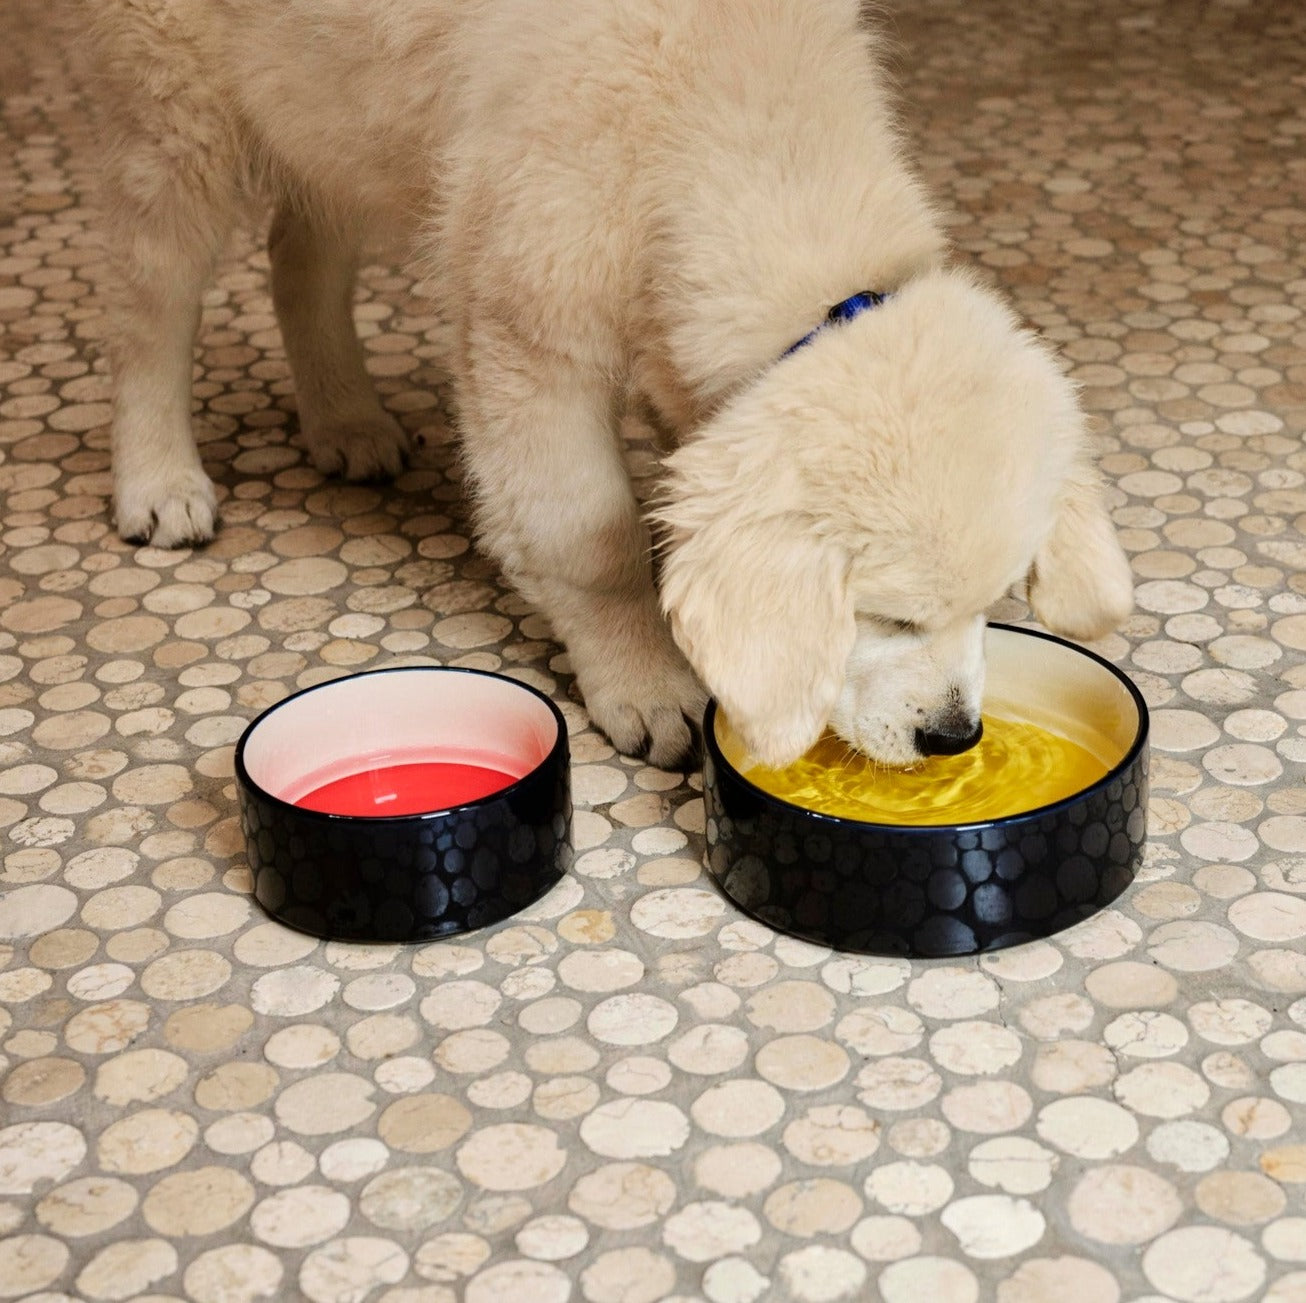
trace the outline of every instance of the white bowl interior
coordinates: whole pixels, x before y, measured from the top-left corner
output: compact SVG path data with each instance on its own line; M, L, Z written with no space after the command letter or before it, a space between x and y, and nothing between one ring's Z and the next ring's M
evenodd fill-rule
M989 627L985 633L986 684L982 708L986 714L1034 724L1082 746L1109 771L1124 759L1139 733L1140 714L1133 696L1124 683L1106 666L1071 645L1011 629ZM713 728L724 758L739 772L755 768L756 762L744 747L719 711Z
M1135 699L1123 681L1106 666L1071 645L1006 629L989 628L986 632L986 683L983 710L999 717L1027 721L1081 745L1110 771L1124 759L1139 733L1140 717Z
M458 763L494 769L518 779L540 766L558 741L557 718L543 700L510 679L454 670L416 667L354 676L332 681L271 708L246 735L243 757L248 776L262 790L291 804L327 783L390 765L429 762Z

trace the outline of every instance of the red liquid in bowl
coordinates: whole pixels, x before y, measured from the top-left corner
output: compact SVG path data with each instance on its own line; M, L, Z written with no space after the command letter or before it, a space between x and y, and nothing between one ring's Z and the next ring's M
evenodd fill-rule
M493 794L518 781L513 775L488 767L457 762L423 761L386 765L330 781L314 788L293 802L301 808L338 815L361 817L386 817L426 813L446 809Z

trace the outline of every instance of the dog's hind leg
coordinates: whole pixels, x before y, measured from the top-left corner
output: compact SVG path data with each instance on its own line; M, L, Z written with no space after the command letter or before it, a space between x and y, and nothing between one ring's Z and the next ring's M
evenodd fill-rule
M269 240L273 298L294 380L302 433L313 461L318 470L356 480L391 478L404 467L409 448L408 437L394 418L383 411L364 366L364 355L353 324L352 304L357 265L356 246L347 233L317 222L299 208L286 204L275 214Z
M690 757L707 697L672 640L654 590L649 541L614 432L614 401L608 380L556 354L537 351L493 325L471 330L458 386L464 455L475 493L481 541L517 589L543 613L567 648L589 715L621 751L644 756L659 767L678 767Z

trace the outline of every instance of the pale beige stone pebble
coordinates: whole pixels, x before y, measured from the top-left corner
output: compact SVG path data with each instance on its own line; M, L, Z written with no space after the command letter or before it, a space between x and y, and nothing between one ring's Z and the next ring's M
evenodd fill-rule
M1173 1230L1154 1241L1143 1254L1141 1265L1144 1275L1153 1286L1183 1303L1236 1303L1256 1296L1266 1281L1267 1267L1254 1245L1238 1234L1219 1227L1191 1226Z
M909 1111L922 1107L937 1097L942 1089L942 1078L926 1060L892 1055L866 1063L856 1076L857 1099L870 1110Z
M1219 1129L1204 1122L1188 1119L1161 1123L1147 1136L1146 1147L1149 1155L1156 1163L1174 1167L1181 1172L1205 1172L1223 1164L1229 1156L1230 1146L1228 1139Z
M456 1151L455 1160L459 1171L469 1180L484 1189L495 1191L516 1191L535 1188L548 1182L561 1172L567 1161L566 1151L559 1145L557 1133L548 1128L530 1124L507 1123L488 1126L474 1132Z
M611 1230L627 1230L651 1224L662 1218L674 1204L677 1195L674 1181L658 1168L636 1162L618 1162L604 1165L578 1179L568 1197L568 1206L573 1213L600 1228Z
M255 1200L254 1187L242 1175L226 1167L203 1166L164 1177L152 1187L142 1203L142 1214L147 1225L159 1234L171 1237L209 1235L227 1228L244 1216Z
M664 1039L674 1030L679 1018L678 1012L673 1004L657 995L641 992L629 992L608 997L593 1008L587 1018L587 1029L597 1040L612 1045L625 1046L648 1045Z
M1104 1044L1113 1052L1126 1058L1141 1059L1163 1058L1180 1052L1188 1042L1189 1034L1183 1023L1172 1015L1154 1010L1140 1010L1123 1014L1107 1023L1102 1033Z
M426 1154L439 1152L455 1144L472 1127L472 1115L458 1099L441 1092L423 1092L401 1097L384 1109L376 1123L378 1135L390 1147L405 1153Z
M467 1086L467 1096L470 1102L481 1108L496 1109L511 1109L516 1108L531 1097L535 1084L527 1074L514 1071L506 1071L479 1077Z
M311 1251L301 1265L298 1276L299 1287L310 1303L360 1303L380 1285L397 1283L408 1273L409 1255L395 1242L381 1238L355 1235L346 1237Z
M693 1170L695 1179L699 1186L726 1198L743 1199L759 1193L773 1185L783 1170L782 1160L772 1147L756 1142L714 1145L703 1151L694 1161Z
M202 1108L213 1111L243 1111L256 1108L273 1095L279 1083L279 1076L273 1068L265 1064L240 1059L221 1064L197 1082L194 1091L195 1102ZM308 1088L301 1085L298 1093L303 1094Z
M350 1219L351 1211L349 1199L343 1192L319 1185L298 1185L273 1193L257 1203L250 1214L250 1230L258 1241L275 1248L292 1249L318 1244L330 1239L344 1229Z
M1146 1243L1173 1227L1183 1213L1184 1204L1176 1187L1156 1173L1135 1165L1107 1164L1087 1170L1072 1189L1067 1204L1070 1221L1075 1230L1093 1240L1110 1245L1129 1245Z
M835 1001L829 992L812 981L784 980L765 987L747 1000L744 1006L745 1017L756 1027L778 1033L815 1032L825 1027L833 1018Z
M861 1260L846 1250L833 1246L812 1244L785 1254L777 1262L777 1276L798 1303L834 1303L838 1300L857 1298L867 1279L867 1268Z
M981 1184L1014 1195L1031 1195L1041 1192L1051 1184L1060 1164L1059 1156L1029 1138L1017 1136L1002 1136L978 1143L968 1154L967 1168L972 1178Z
M708 1266L703 1275L703 1291L710 1303L758 1303L766 1294L771 1284L771 1279L760 1272L754 1264L744 1257L728 1256L719 1259Z
M529 1299L533 1303L567 1303L573 1296L572 1279L565 1271L551 1264L522 1259L511 1259L495 1263L468 1282L463 1303L520 1303Z
M1286 1207L1287 1197L1282 1187L1259 1172L1243 1171L1212 1171L1197 1184L1194 1193L1195 1205L1212 1220L1235 1226L1254 1226L1277 1217Z
M799 1034L779 1037L763 1045L755 1055L754 1065L760 1077L783 1090L796 1091L815 1091L827 1089L843 1079L851 1068L849 1057L841 1047L817 1036Z
M1273 1015L1262 1006L1240 997L1228 997L1221 999L1199 1001L1188 1008L1187 1018L1194 1031L1205 1040L1214 1044L1231 1046L1245 1044L1264 1036L1273 1024Z
M1044 1235L1047 1225L1043 1215L1030 1201L1005 1194L971 1195L951 1202L940 1213L940 1221L956 1238L963 1253L970 1257L981 1259L1009 1258L1034 1246Z
M314 1136L338 1133L358 1126L375 1113L377 1105L373 1097L373 1084L365 1079L350 1073L327 1072L304 1078L288 1086L277 1096L274 1107L277 1121L297 1135Z
M191 1116L178 1110L147 1109L130 1114L113 1122L100 1133L96 1145L96 1157L100 1170L125 1175L141 1175L163 1170L179 1163L192 1149L199 1137L199 1126Z
M690 1119L672 1102L627 1097L601 1104L582 1119L579 1130L581 1141L593 1152L604 1157L618 1159L634 1159L666 1156L681 1149L690 1135Z
M641 1245L608 1250L598 1255L580 1274L581 1293L588 1303L657 1303L668 1298L677 1278L674 1264L662 1255Z
M1306 1262L1306 1216L1288 1216L1270 1223L1261 1231L1261 1247L1274 1259L1285 1262Z
M905 1160L878 1165L865 1179L864 1190L868 1197L890 1212L913 1217L936 1212L951 1199L955 1186L953 1178L944 1166L911 1160Z
M1054 1303L1062 1299L1072 1299L1076 1303L1119 1303L1121 1296L1120 1286L1108 1266L1088 1259L1063 1255L1055 1258L1040 1258L1028 1259L998 1285L994 1303Z
M40 1234L26 1233L6 1236L0 1240L0 1298L16 1298L30 1295L55 1283L64 1272L71 1257L68 1247L60 1240Z
M919 1017L911 1011L891 1005L854 1010L840 1019L835 1028L835 1037L850 1049L865 1057L888 1055L901 1055L917 1046L924 1039L924 1025Z
M670 1062L682 1071L702 1075L715 1075L733 1070L745 1061L749 1052L748 1036L739 1028L728 1024L708 1022L700 1024L683 1033L667 1046L667 1055Z
M784 1234L805 1238L823 1234L838 1235L851 1228L862 1213L862 1200L855 1190L845 1182L827 1177L816 1177L787 1183L776 1188L768 1195L763 1205L763 1213L769 1223Z
M858 1254L870 1262L892 1262L919 1254L922 1243L921 1233L914 1222L905 1217L897 1215L873 1215L862 1219L851 1229L850 1244Z
M1018 1019L1022 1027L1031 1035L1041 1040L1054 1040L1069 1033L1082 1031L1092 1023L1095 1012L1093 1003L1072 991L1036 998L1020 1009Z
M250 1171L260 1184L273 1187L293 1186L302 1182L313 1173L317 1166L314 1156L304 1147L292 1140L272 1140L271 1136L252 1155L250 1161Z
M1054 1094L1077 1094L1087 1092L1109 1084L1119 1072L1119 1063L1107 1045L1070 1038L1039 1046L1031 1066L1031 1082L1040 1089Z
M646 1055L633 1055L618 1061L611 1066L605 1075L605 1083L617 1093L629 1095L644 1095L657 1093L670 1085L673 1077L669 1064L663 1060Z
M929 969L907 985L907 1001L918 1014L933 1019L973 1019L996 1008L1001 1000L1001 991L996 981L983 973L968 969L944 966Z
M123 1300L142 1295L151 1286L169 1277L177 1270L179 1259L175 1248L165 1240L150 1238L117 1241L97 1251L76 1275L76 1288L93 1300Z
M598 1084L584 1077L561 1077L549 1079L538 1084L532 1092L532 1108L537 1115L547 1120L564 1121L583 1116L591 1111L601 1098L601 1092Z
M952 1139L952 1132L945 1123L937 1119L926 1117L900 1119L890 1126L888 1133L888 1142L896 1152L906 1157L919 1158L935 1157L946 1150Z
M729 1254L741 1253L758 1243L762 1236L762 1229L756 1217L747 1209L723 1200L704 1200L686 1203L669 1216L662 1225L661 1239L677 1256L691 1262L706 1263Z
M613 947L586 951L575 951L564 956L557 966L557 977L572 990L602 993L623 990L638 983L644 975L645 965L639 957L627 950Z
M296 1024L278 1030L269 1037L263 1048L264 1056L275 1066L293 1070L317 1068L331 1061L339 1053L341 1046L340 1038L332 1029L316 1024Z
M733 1139L752 1137L767 1131L779 1121L785 1110L785 1099L771 1084L760 1080L740 1077L713 1085L698 1095L691 1105L690 1114L695 1124L710 1135Z
M971 1076L989 1076L1001 1072L1017 1063L1022 1055L1021 1038L1007 1028L994 1023L964 1020L952 1024L934 1033L928 1041L931 1056L936 1063L955 1074Z
M1033 1113L1034 1106L1029 1092L1014 1082L993 1080L955 1087L943 1096L940 1107L946 1121L956 1129L976 1134L1000 1134L1021 1128Z
M276 1255L261 1246L245 1244L230 1244L207 1250L199 1254L184 1270L183 1284L186 1294L197 1303L255 1303L261 1299L276 1299L283 1280L283 1265Z
M782 1140L785 1149L802 1162L819 1167L843 1166L862 1162L874 1155L880 1144L880 1125L867 1111L852 1105L829 1104L812 1108L789 1123L784 1129Z
M132 1184L115 1177L89 1176L75 1179L48 1191L35 1206L35 1216L43 1227L62 1236L80 1237L97 1235L120 1224L135 1211L140 1197Z
M371 1176L384 1169L390 1160L390 1152L381 1141L370 1137L356 1137L334 1142L323 1150L318 1161L318 1165L324 1176L332 1181L349 1183Z
M1140 1132L1137 1120L1132 1113L1120 1105L1104 1099L1086 1096L1061 1099L1045 1105L1036 1116L1036 1130L1038 1137L1056 1149L1080 1159L1098 1161L1115 1157L1126 1152L1138 1141Z
M516 1232L514 1242L519 1252L531 1259L550 1262L567 1260L582 1252L589 1244L589 1233L583 1222L578 1218L564 1214L544 1214L527 1223Z
M878 1287L884 1303L917 1303L928 1298L933 1303L977 1303L980 1297L979 1284L973 1272L963 1264L947 1258L926 1255L904 1259L885 1267L878 1277Z
M1145 1116L1165 1119L1182 1117L1204 1106L1210 1097L1210 1087L1199 1075L1182 1064L1170 1062L1144 1063L1116 1078L1112 1088L1114 1096L1131 1111Z
M444 1231L424 1241L418 1250L414 1260L414 1270L424 1278L439 1281L456 1281L473 1274L487 1261L492 1252L489 1244L481 1235L468 1232Z
M639 898L630 908L630 921L643 932L667 940L682 940L706 935L716 926L726 910L726 903L718 893L692 886L681 886L652 891Z
M337 975L309 965L299 965L264 973L251 986L251 1004L255 1011L266 1015L284 1017L300 1017L323 1008L333 1000L339 991L341 983Z

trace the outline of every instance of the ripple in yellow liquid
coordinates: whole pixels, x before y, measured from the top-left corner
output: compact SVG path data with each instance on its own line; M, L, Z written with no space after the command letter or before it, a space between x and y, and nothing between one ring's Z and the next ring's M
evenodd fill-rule
M984 716L982 740L973 748L956 756L931 756L909 770L889 769L852 750L845 741L829 731L795 763L778 770L758 765L742 770L750 782L768 793L809 810L855 820L885 824L928 826L988 821L1035 809L1074 795L1104 776L1108 768L1083 746L1028 722Z

